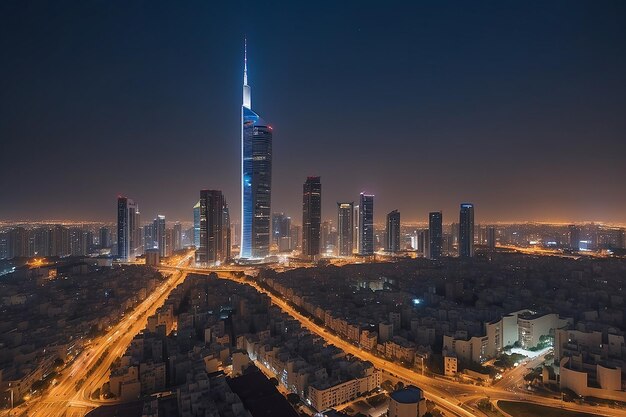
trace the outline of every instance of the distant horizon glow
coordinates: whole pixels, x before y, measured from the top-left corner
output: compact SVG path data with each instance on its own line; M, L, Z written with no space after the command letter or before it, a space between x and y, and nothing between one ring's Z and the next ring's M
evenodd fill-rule
M255 89L255 110L266 117L273 131L272 212L283 212L294 219L301 219L301 184L308 175L322 177L322 219L337 222L337 201L357 201L361 189L375 196L374 223L382 224L387 213L398 208L405 224L427 221L428 212L442 210L444 224L458 222L460 202L473 203L477 224L537 222L555 224L585 223L626 224L625 164L626 54L626 2L556 1L541 5L476 2L455 5L408 3L382 9L354 2L291 3L255 9L254 16L241 12L241 4L130 4L123 8L105 3L54 3L44 7L12 1L0 4L0 36L6 40L5 55L12 58L0 67L3 99L0 103L0 136L4 139L0 159L1 219L74 219L115 220L115 195L124 194L141 207L142 224L162 213L170 221L190 222L200 189L220 189L229 203L232 219L241 219L240 123L242 96L244 37L250 66L246 74Z

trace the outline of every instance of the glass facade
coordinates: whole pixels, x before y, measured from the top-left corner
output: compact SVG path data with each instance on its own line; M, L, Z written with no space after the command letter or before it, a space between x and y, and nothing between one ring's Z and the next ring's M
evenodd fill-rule
M303 186L303 220L302 251L303 255L310 257L314 257L320 253L320 238L321 216L321 184L320 177L308 177Z
M123 260L128 260L134 258L136 254L135 252L137 244L136 240L138 233L136 233L137 223L137 216L136 205L132 200L125 197L118 197L117 206L117 253L119 258Z
M242 110L242 211L241 258L263 258L269 254L270 241L271 199L272 136L272 129L257 114L243 105Z
M373 222L374 216L373 212L374 208L374 196L361 193L360 197L359 212L359 232L360 236L359 243L360 247L359 252L360 255L369 256L374 254L374 226Z
M386 235L386 251L392 253L396 253L400 251L400 214L398 210L395 210L387 214Z
M439 259L442 254L443 239L442 216L442 212L433 212L429 213L429 256L427 256L431 259Z
M353 252L353 234L354 230L353 217L354 206L352 201L348 203L338 203L338 246L339 256L351 256Z
M193 240L194 245L196 249L200 247L200 202L199 200L193 208L193 220L194 224L193 229L194 233Z
M460 207L459 236L459 257L474 257L474 206L470 203L463 203Z

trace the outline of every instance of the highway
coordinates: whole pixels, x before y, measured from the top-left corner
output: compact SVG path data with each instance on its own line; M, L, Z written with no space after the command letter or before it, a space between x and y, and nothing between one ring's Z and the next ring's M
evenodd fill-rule
M130 313L104 335L96 339L64 370L62 375L55 385L49 388L42 398L34 399L24 407L30 417L82 417L93 408L101 405L114 402L105 400L93 400L89 397L96 389L101 387L108 379L110 366L117 358L123 354L135 335L145 328L147 317L155 313L158 307L162 306L172 289L184 281L188 273L181 270L175 272ZM178 262L179 267L188 262L194 254L188 254ZM84 381L80 388L76 391L76 385L79 380ZM102 358L101 362L97 365L98 359Z

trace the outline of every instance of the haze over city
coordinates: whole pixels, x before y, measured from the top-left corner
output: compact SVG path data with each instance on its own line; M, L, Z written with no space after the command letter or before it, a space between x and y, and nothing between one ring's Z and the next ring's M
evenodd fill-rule
M335 202L356 200L360 191L376 194L376 222L384 221L383 214L397 207L407 221L426 221L428 211L443 210L445 222L463 200L475 202L479 221L597 221L626 223L624 177L626 86L625 8L623 2L566 2L498 4L480 2L432 4L402 1L387 9L372 3L298 2L255 8L254 14L241 12L247 2L220 4L196 2L185 5L134 3L121 8L107 2L74 4L5 2L0 6L3 63L0 69L3 97L0 107L0 135L3 139L0 220L59 219L112 221L112 202L118 194L134 196L146 216L162 215L188 222L200 188L219 188L230 203L233 218L239 218L239 107L244 35L248 38L250 71L254 105L274 128L272 208L299 218L301 181L308 175L321 175L324 187L323 218L335 218Z

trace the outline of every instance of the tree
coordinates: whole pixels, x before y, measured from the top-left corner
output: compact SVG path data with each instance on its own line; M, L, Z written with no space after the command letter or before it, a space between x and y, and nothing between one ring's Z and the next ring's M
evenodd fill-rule
M287 400L293 405L299 404L300 398L297 394L293 393L289 393L287 396Z

